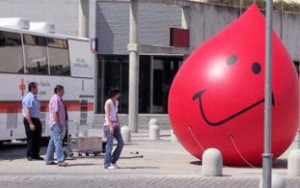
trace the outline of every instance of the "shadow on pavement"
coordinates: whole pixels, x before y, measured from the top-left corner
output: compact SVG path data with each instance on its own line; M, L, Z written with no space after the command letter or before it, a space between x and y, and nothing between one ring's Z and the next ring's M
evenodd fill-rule
M18 159L25 158L26 154L26 143L13 143L15 144L9 143L3 143L0 148L0 160L14 160Z
M91 166L100 165L98 164L89 163L79 164L72 164L74 163L70 164L69 163L68 167L77 166Z
M202 161L198 160L200 161L194 161L190 162L190 164L200 166L202 166Z
M140 169L158 169L158 167L152 166L143 166L141 167L122 167L119 169L129 169L133 170Z
M272 167L276 169L286 169L287 167L287 159L275 159L277 160L273 161Z

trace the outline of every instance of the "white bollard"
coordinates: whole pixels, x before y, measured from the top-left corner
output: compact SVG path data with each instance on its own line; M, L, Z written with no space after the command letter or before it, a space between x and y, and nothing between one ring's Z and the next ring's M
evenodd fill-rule
M171 132L171 136L170 140L171 138L171 142L177 142L178 141L176 135L174 134L174 130L172 128Z
M272 177L271 188L284 188L286 187L286 183L284 177L283 177L280 175L275 173L271 175L273 176ZM258 187L263 188L262 182L262 178L260 181L260 186Z
M121 132L123 139L124 142L126 143L130 143L131 141L131 129L127 126L122 126L121 128Z
M206 150L205 151L202 156L202 174L205 176L222 176L223 164L223 160L221 152L218 149L214 148L210 148Z
M157 123L157 119L153 118L149 121L149 139L152 140L159 140L159 134L160 130L157 124L155 123Z
M289 153L288 158L288 176L300 176L300 150L298 149L294 149L296 150L293 150Z
M151 118L149 122L149 127L152 125L157 125L157 119L155 118Z

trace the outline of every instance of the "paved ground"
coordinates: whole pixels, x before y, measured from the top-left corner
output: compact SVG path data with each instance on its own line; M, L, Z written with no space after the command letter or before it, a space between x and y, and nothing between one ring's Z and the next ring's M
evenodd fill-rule
M262 170L259 168L236 168L224 167L222 177L206 177L201 174L201 163L182 148L179 143L170 141L169 131L162 131L160 141L149 141L147 131L142 131L132 135L132 144L126 144L118 165L123 168L115 170L105 170L103 167L103 155L99 156L79 157L73 160L68 161L71 166L64 168L53 166L46 166L42 161L28 161L24 158L26 149L23 144L16 144L8 146L4 146L0 151L0 187L20 187L24 188L47 187L123 187L199 187L219 188L246 187L259 187L259 183ZM295 188L300 187L300 178L292 178L287 176L286 163L287 152L275 162L273 172L277 173L285 177L287 187ZM100 134L100 130L92 130L93 135ZM294 142L290 149L296 148L296 142ZM44 146L41 152L45 153L46 148Z

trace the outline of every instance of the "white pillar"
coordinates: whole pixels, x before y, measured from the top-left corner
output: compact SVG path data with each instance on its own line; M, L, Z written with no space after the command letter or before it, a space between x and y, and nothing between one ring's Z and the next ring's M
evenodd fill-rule
M297 149L293 150L289 153L288 158L288 175L291 176L298 176L299 178L300 174L300 149Z
M134 132L138 132L138 111L139 105L138 107L139 95L139 64L138 43L138 0L130 0L130 20L129 43L128 47L129 53L129 109L128 124L132 131Z
M202 157L202 174L205 176L222 176L223 162L222 154L221 153L218 149L214 148L208 148L210 149L206 149Z
M89 0L79 0L79 31L78 36L80 37L84 37L88 38L89 36Z

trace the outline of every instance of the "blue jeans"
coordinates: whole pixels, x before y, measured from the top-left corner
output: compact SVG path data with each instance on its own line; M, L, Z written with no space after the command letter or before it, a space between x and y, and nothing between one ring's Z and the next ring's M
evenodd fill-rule
M106 168L111 164L115 164L118 160L121 154L124 144L122 136L120 131L120 127L119 126L115 126L114 128L114 132L112 135L109 128L109 126L104 126L104 132L107 138L106 148L105 150L104 167ZM113 138L114 138L118 141L117 146L112 155L113 143Z
M45 158L46 164L49 164L54 161L54 152L56 152L57 158L58 163L60 163L64 161L65 159L64 152L63 154L62 139L62 128L57 124L56 124L51 127L51 136L49 141L47 150L46 155L46 160Z

